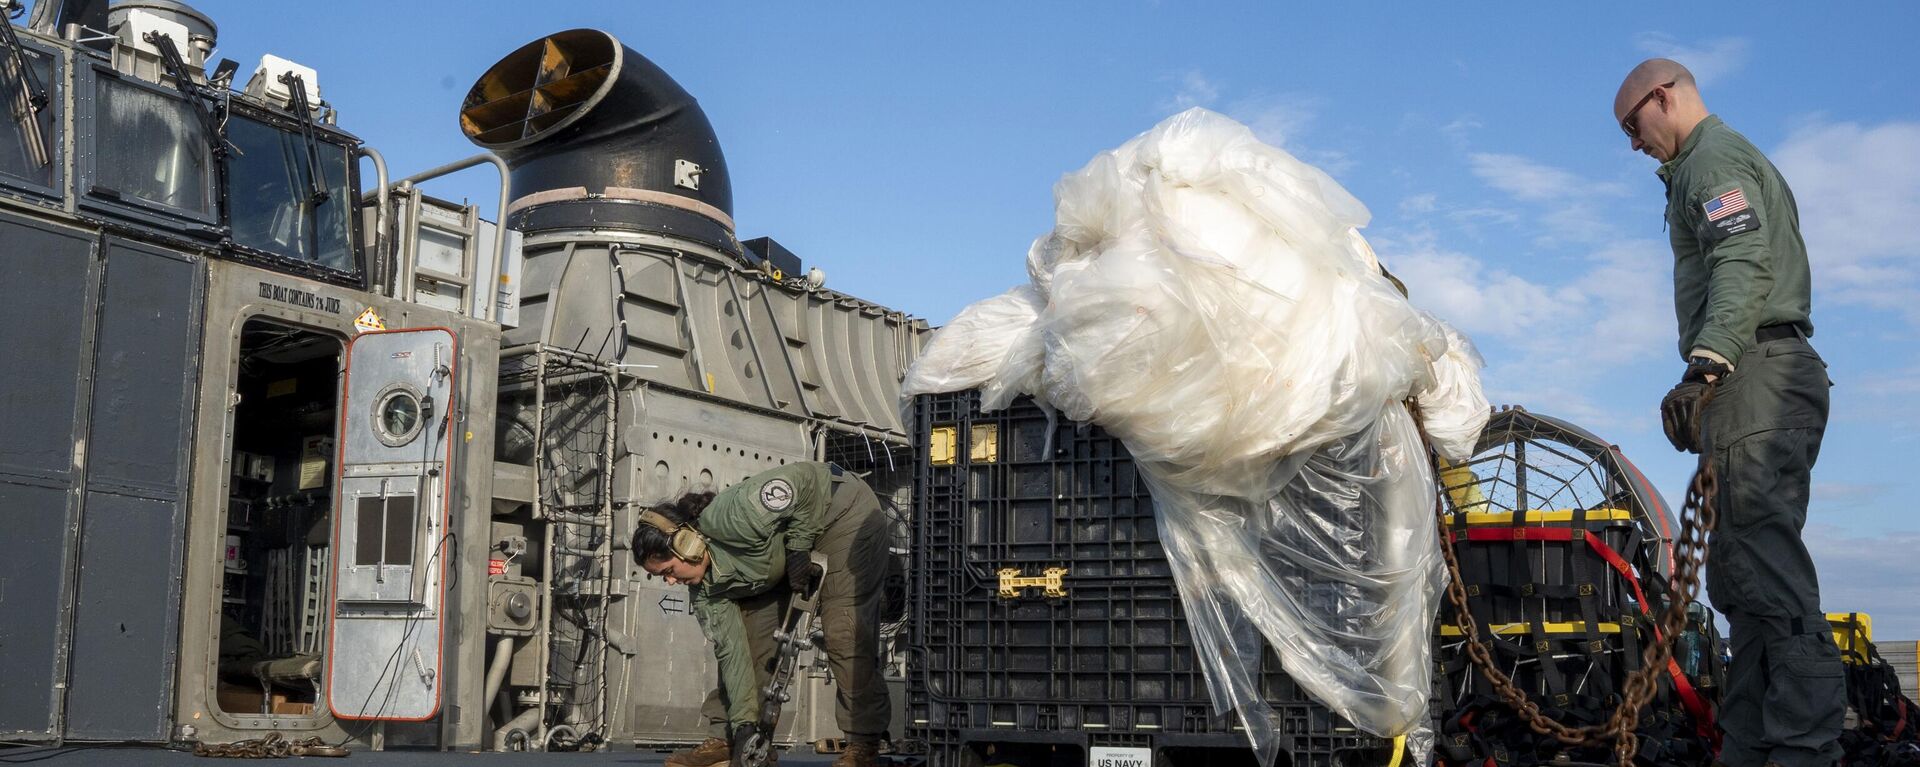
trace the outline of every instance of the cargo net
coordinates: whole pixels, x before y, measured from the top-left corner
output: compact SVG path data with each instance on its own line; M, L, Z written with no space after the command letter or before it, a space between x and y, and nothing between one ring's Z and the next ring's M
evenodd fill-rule
M1920 720L1920 705L1914 702L1912 689L1903 688L1899 666L1912 667L1916 648L1913 643L1895 642L1883 650L1871 640L1869 626L1858 613L1828 615L1828 619L1836 634L1844 661L1848 709L1857 723L1842 732L1840 742L1843 751L1842 764L1878 767L1913 767L1920 764L1920 728L1916 728L1916 720ZM1898 665L1888 656L1904 656Z
M1617 450L1576 426L1516 408L1499 411L1488 424L1471 461L1441 468L1440 478L1447 504L1443 524L1454 543L1469 605L1496 663L1545 713L1569 725L1605 724L1620 699L1628 674L1639 668L1646 643L1660 640L1654 617L1666 609L1672 518L1662 498ZM1452 605L1447 604L1436 641L1435 720L1437 761L1453 767L1611 761L1610 748L1571 747L1533 730L1510 709L1468 657ZM1721 679L1717 632L1708 608L1695 604L1659 692L1641 716L1639 758L1646 763L1707 765L1717 752L1712 717Z
M898 641L904 638L908 590L905 572L910 532L909 510L911 505L915 458L911 445L882 438L863 432L845 431L829 427L822 432L825 459L860 477L871 488L890 522L892 555L884 584L881 634L883 642L897 649ZM904 662L904 653L890 651L886 657Z
M609 729L608 599L612 570L612 429L616 421L618 375L606 363L563 349L547 348L503 359L501 387L519 400L522 416L511 420L513 433L502 439L503 445L524 439L532 453L540 517L549 525L543 556L552 558L546 585L552 606L545 708L542 719L546 750L579 750L605 742Z

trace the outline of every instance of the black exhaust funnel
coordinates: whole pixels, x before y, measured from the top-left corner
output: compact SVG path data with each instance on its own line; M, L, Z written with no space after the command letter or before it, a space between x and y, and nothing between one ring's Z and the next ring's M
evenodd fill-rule
M741 249L734 235L730 181L722 152L709 120L694 98L660 68L607 33L589 28L551 34L517 49L490 68L469 91L459 115L462 132L477 145L498 154L511 168L511 197L507 225L529 234L560 229L611 229L656 233L695 241L738 255Z

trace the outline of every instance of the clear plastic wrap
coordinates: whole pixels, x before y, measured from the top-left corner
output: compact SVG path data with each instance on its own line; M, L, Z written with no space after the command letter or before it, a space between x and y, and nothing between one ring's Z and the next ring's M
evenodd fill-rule
M1199 108L1178 114L1056 184L1056 227L1029 249L1029 289L979 303L937 333L908 379L907 394L981 387L1003 404L1013 391L1037 396L1071 419L1097 423L1124 441L1153 489L1158 523L1217 708L1237 711L1261 756L1272 759L1280 742L1275 716L1257 685L1264 646L1273 646L1286 670L1317 698L1370 732L1389 737L1408 733L1423 722L1429 686L1429 636L1442 579L1432 512L1435 484L1406 400L1419 395L1423 418L1443 424L1450 444L1472 439L1485 418L1476 354L1459 334L1410 304L1384 276L1359 230L1368 211L1325 173L1257 140L1247 128L1223 116ZM1033 321L1001 320L1030 299L1038 303Z
M1442 323L1448 342L1444 353L1437 355L1433 364L1434 382L1418 399L1423 425L1431 442L1442 458L1451 463L1464 463L1472 457L1480 436L1491 416L1491 406L1483 391L1479 374L1485 362L1469 339L1455 329Z
M1045 302L1036 288L1020 285L1001 295L969 305L929 340L916 364L903 379L903 398L926 393L982 389L982 409L989 411L1005 408L1019 393L1035 394L1044 346L1035 326Z

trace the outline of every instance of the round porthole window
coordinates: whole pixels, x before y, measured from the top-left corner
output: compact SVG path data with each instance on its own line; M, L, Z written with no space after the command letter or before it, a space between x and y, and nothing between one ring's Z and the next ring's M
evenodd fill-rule
M375 432L383 444L392 447L400 447L412 442L421 432L424 422L420 395L410 387L395 385L382 392L377 398L373 414Z

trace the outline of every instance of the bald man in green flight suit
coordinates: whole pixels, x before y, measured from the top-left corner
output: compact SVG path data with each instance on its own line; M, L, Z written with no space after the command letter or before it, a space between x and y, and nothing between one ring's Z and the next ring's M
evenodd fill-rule
M1663 427L1677 450L1708 451L1719 480L1718 523L1708 546L1707 583L1712 603L1729 621L1733 654L1719 717L1725 736L1720 762L1728 767L1829 767L1837 763L1845 702L1844 668L1820 604L1817 571L1801 536L1808 510L1810 479L1828 420L1830 380L1824 363L1807 340L1811 337L1810 270L1793 193L1777 169L1755 146L1707 110L1691 72L1675 61L1653 58L1632 69L1616 95L1614 117L1634 148L1662 162L1657 172L1667 187L1666 222L1674 255L1674 286L1681 355L1688 363L1683 379L1662 402ZM1698 409L1710 386L1715 390L1704 411Z

